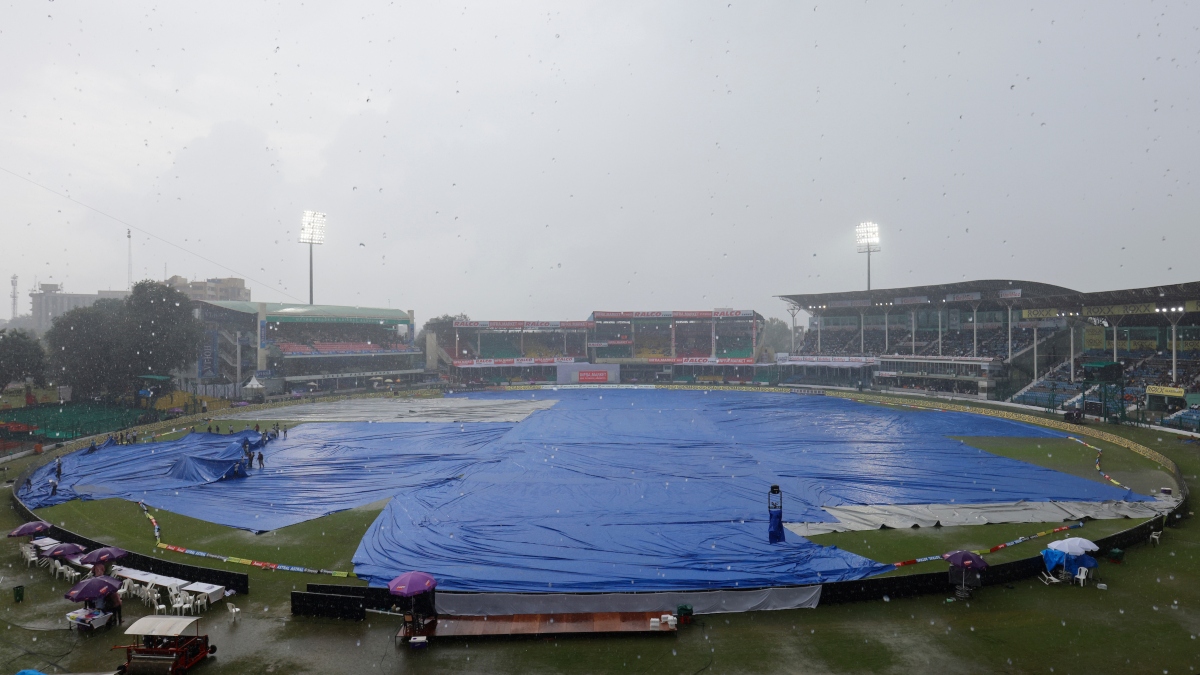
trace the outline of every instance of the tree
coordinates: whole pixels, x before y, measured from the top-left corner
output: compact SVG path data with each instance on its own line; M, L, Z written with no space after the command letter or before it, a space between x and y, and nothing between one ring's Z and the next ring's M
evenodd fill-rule
M761 336L761 343L769 346L770 354L789 352L791 348L791 328L790 324L778 318L768 318L764 324Z
M469 315L461 313L456 315L446 314L427 320L416 337L416 345L424 350L427 331L433 331L438 337L438 343L444 347L449 344L448 350L453 351L453 321L470 321Z
M73 309L55 319L45 338L50 347L50 355L53 377L58 382L71 385L75 394L82 396L98 395L107 392L117 394L124 391L128 368L120 343L124 310L122 300L104 299L91 306Z
M13 381L24 381L31 377L36 385L45 385L47 365L45 354L41 344L30 334L20 330L9 331L5 329L0 331L0 390Z
M161 283L145 281L135 285L132 293L124 302L125 311L122 342L131 377L136 378L145 375L170 376L172 372L194 362L203 333L202 324L193 315L189 298L184 294Z
M71 386L82 395L100 395L119 396L133 393L145 387L144 375L170 376L172 371L187 365L194 359L202 334L202 324L192 315L189 299L183 294L160 283L145 281L135 285L133 292L124 300L101 300L89 307L72 310L55 319L45 338L50 346L52 368L56 379Z

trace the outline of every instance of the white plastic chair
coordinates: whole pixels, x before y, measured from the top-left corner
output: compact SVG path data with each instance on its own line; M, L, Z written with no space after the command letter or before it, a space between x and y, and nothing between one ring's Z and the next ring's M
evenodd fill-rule
M1043 571L1038 578L1043 583L1048 586L1061 583L1061 580L1052 574Z
M1161 530L1157 531L1151 533L1149 540L1154 546L1160 545Z
M185 593L181 593L173 597L172 609L181 616L185 611L190 615L192 611L192 600L189 594Z
M238 612L242 611L233 604L234 603L227 602L226 605L232 620L236 620Z
M207 610L209 598L207 594L203 593L198 593L194 596L193 605L193 611L198 615L202 609Z
M50 564L50 569L53 575L56 580L61 575L65 577L66 566L57 560L52 560Z
M1085 586L1088 575L1088 568L1080 567L1077 572L1075 576L1075 581L1077 581L1081 587Z
M27 565L27 569L30 565L39 564L39 560L36 552L31 549L26 549L28 550L23 551L24 558Z

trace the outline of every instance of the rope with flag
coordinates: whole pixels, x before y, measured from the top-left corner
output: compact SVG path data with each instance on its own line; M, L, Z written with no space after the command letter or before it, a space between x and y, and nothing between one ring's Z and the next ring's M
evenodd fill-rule
M1063 526L1050 530L1037 533L1033 535L1023 537L982 550L970 551L973 553L984 555L991 553L1022 543L1046 536L1073 529L1082 528L1084 523L1079 522L1074 524ZM926 562L943 559L943 554L929 556L893 563L896 568Z

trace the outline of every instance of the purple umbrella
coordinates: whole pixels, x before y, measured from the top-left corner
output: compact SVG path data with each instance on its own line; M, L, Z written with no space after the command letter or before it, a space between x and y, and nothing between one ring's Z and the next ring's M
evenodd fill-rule
M943 559L947 560L952 567L960 567L979 570L986 569L988 566L987 562L979 555L969 551L959 550L942 555Z
M121 587L122 581L109 576L100 576L83 580L70 589L64 596L68 600L79 602L101 599L117 591Z
M390 581L387 586L391 594L403 597L410 597L435 589L437 582L432 576L424 572L412 571L403 574Z
M106 562L121 558L127 555L127 551L116 547L103 547L95 550L87 554L81 558L80 563L89 565Z
M49 530L52 526L48 523L43 521L32 521L22 525L9 533L8 537L30 536L43 533Z
M74 543L60 543L47 550L45 556L52 558L60 558L75 555L86 551L86 548Z

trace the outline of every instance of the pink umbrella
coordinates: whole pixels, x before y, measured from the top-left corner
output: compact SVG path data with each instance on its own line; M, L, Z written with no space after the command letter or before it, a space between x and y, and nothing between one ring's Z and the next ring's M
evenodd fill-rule
M115 547L105 547L94 550L81 558L80 563L89 565L107 562L126 556L127 552L125 550Z
M121 586L121 581L109 576L101 576L86 579L78 583L63 596L67 599L76 602L81 602L91 600L98 600L118 591Z
M982 557L975 553L963 550L958 550L943 555L942 557L949 562L951 566L967 568L979 570L988 568L988 564Z
M412 571L403 574L390 581L387 586L391 594L403 597L411 597L434 589L437 583L435 579L427 573L416 571Z
M86 551L86 548L74 543L60 543L47 550L45 556L52 558L60 558L75 555Z
M49 530L52 526L48 523L43 521L32 521L22 525L9 533L8 537L30 536L43 533Z

